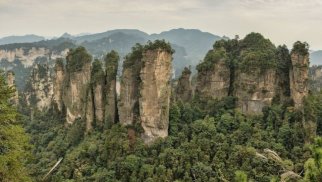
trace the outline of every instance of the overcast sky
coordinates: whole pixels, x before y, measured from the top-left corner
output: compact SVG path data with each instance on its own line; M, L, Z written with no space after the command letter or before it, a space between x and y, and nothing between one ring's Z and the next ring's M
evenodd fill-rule
M322 49L322 0L0 0L0 37L14 35L35 34L45 36L59 36L65 32L76 34L86 32L92 33L115 29L124 28L139 29L148 33L156 33L174 28L194 28L209 32L221 36L225 35L231 37L237 34L241 37L252 31L261 33L266 37L271 39L273 43L290 45L297 40L306 41L311 45L311 49Z

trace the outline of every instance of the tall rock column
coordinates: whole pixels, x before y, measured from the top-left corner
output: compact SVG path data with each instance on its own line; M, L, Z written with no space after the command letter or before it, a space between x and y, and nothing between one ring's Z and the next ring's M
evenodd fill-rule
M92 104L93 110L94 108L94 113L93 117L95 118L96 124L97 126L102 127L104 123L105 99L105 74L102 67L102 63L98 60L95 60L92 65L91 85L91 87L89 90L89 98L91 98Z
M8 71L7 74L7 82L8 86L15 90L15 92L13 96L10 100L10 101L13 105L17 106L19 101L18 95L18 91L16 87L15 80L15 75L13 71Z
M298 109L302 107L303 103L303 98L308 95L308 82L309 60L309 54L306 45L300 42L296 42L291 52L291 57L292 67L290 71L290 88L291 96L294 102L294 106Z
M241 42L239 47L241 47L239 59L235 66L234 81L233 86L234 90L233 92L234 96L238 98L238 102L237 104L243 113L252 114L261 114L263 106L270 106L274 97L276 94L276 67L277 62L276 57L276 48L269 39L265 39L261 34L257 33L248 34Z
M119 120L122 125L130 125L136 123L134 122L139 122L139 98L140 76L141 65L142 53L142 45L138 45L132 49L132 53L127 55L123 64L123 68L121 80L120 85L120 97L118 105L119 111Z
M51 108L52 104L53 92L53 82L51 76L50 70L47 64L35 64L32 70L31 76L30 77L26 85L25 92L25 97L27 105L31 106L35 106L38 111L47 111Z
M192 98L192 90L190 78L191 74L191 72L189 68L185 67L182 73L182 74L178 80L178 83L176 87L175 94L176 100L180 100L184 102L187 102L191 100Z
M105 58L106 74L106 81L105 79L106 84L106 88L105 99L106 97L105 106L105 120L106 124L113 124L118 120L117 105L116 81L119 57L118 53L114 51L111 51L111 52L107 54Z
M203 62L197 66L198 73L197 78L197 82L196 89L195 93L198 97L206 99L220 99L224 97L228 96L229 92L230 84L230 70L227 57L226 52L224 48L218 48L209 51L206 56Z
M157 47L151 46L152 48L147 47L143 54L142 64L142 68L140 72L141 85L140 86L140 96L139 100L141 125L144 129L143 138L146 143L152 142L155 139L159 137L163 138L168 136L169 114L169 109L171 89L170 80L172 72L172 53L161 48Z
M90 54L88 54L84 47L79 47L70 51L67 56L66 74L64 82L63 98L66 109L66 119L67 123L72 123L78 118L84 118L86 111L86 107L88 88L90 83L91 73L91 62L92 58Z
M59 58L56 61L54 71L54 77L53 90L54 94L53 98L54 108L55 106L58 112L63 112L63 102L62 98L63 94L63 85L65 73L63 61L63 59Z

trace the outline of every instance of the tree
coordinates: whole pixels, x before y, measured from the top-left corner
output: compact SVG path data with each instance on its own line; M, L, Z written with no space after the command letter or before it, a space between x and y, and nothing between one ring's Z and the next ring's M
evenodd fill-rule
M313 154L312 158L310 158L306 161L305 166L305 174L304 179L307 181L322 181L322 137L317 137L315 140L314 144L311 146L311 150Z
M4 74L1 70L0 72L0 181L6 182L7 181L31 181L28 175L28 172L24 165L29 157L29 148L30 150L29 140L22 127L16 122L17 112L15 108L9 103L9 99L12 97L15 90L7 86L5 79Z

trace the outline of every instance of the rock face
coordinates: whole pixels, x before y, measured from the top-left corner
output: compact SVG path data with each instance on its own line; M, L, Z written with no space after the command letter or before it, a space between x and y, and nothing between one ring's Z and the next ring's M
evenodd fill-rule
M242 112L251 114L254 113L261 113L263 106L270 106L273 98L275 95L276 71L273 69L269 69L262 72L258 69L252 68L251 71L244 72L241 70L236 71L235 76L234 88L235 88L234 96L238 97L238 106L242 111Z
M95 118L96 124L96 125L102 127L104 123L105 100L104 93L105 95L105 74L103 70L101 62L99 60L95 60L92 65L91 83L91 87L89 90L88 97L91 99L87 101L92 103L91 104L94 112L93 119L94 120Z
M106 98L105 109L105 120L107 124L114 124L117 120L118 122L117 102L116 81L117 70L118 66L119 56L117 52L113 51L112 51L106 55L105 59L106 73L106 77L105 81L106 85L105 98Z
M172 57L171 53L159 49L157 50L148 50L143 53L142 68L140 72L141 84L139 103L140 107L140 113L141 125L144 130L143 138L146 142L150 142L159 137L165 138L168 134L169 116L170 95L171 91L170 81L172 70Z
M304 54L293 49L292 53L291 54L292 67L290 71L290 86L291 96L294 102L295 109L296 108L301 108L303 104L303 98L308 95L308 78L309 58L309 54Z
M87 96L85 112L87 113L85 113L86 127L86 132L88 132L92 130L93 128L93 123L95 119L95 111L93 99L93 93L91 89L92 88L88 88L87 90L87 94L86 94Z
M309 85L309 90L315 92L320 92L322 89L322 68L321 64L320 66L313 65L315 66L310 67L309 72L309 76L310 80Z
M26 86L26 91L25 96L26 102L28 106L37 106L34 108L40 111L47 111L51 108L53 95L53 82L51 77L51 73L47 64L37 64L33 67L32 71L31 76Z
M57 59L56 62L54 70L54 76L53 93L54 91L53 102L54 106L57 110L59 112L63 112L63 106L64 108L63 101L63 86L64 82L65 72L63 61L62 59Z
M68 54L66 58L67 63L66 68L66 76L64 80L64 85L63 96L64 104L66 108L66 118L67 122L71 124L78 118L84 118L84 113L88 114L86 111L86 106L88 90L91 78L91 57L86 51L84 47L80 47L74 50L73 50Z
M229 92L230 84L230 70L227 61L224 49L215 50L217 49L208 52L203 63L199 64L197 68L198 69L197 82L195 93L201 98L205 98L220 99L224 97L228 96Z
M184 102L187 102L191 100L192 98L192 90L190 78L191 74L191 72L189 68L185 67L183 71L182 70L182 75L179 77L175 92L175 94L176 100L180 100Z
M132 54L127 55L125 60L123 64L123 70L120 85L120 98L118 103L119 117L120 123L123 125L131 125L141 121L139 121L139 96L140 80L140 76L142 53L142 47L137 47L133 49Z
M15 92L13 96L10 100L11 103L16 106L18 105L19 101L18 90L17 92L15 81L15 76L14 72L10 71L8 71L7 74L7 82L8 86L15 90Z
M127 56L123 66L123 71L121 83L120 98L119 104L120 122L123 125L134 125L139 124L143 130L142 137L146 143L149 143L160 137L163 138L168 135L169 115L169 110L171 90L170 82L172 71L172 54L173 52L169 44L168 44L163 41L156 41L153 43L151 42L145 46L138 45L132 49L132 53Z

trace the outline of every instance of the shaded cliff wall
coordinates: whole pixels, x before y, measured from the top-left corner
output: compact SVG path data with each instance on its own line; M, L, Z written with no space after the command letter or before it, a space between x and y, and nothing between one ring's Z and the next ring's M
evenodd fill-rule
M137 45L132 48L132 52L126 56L125 60L123 64L123 68L121 80L120 85L120 96L118 105L119 113L119 120L122 125L130 125L139 122L139 90L141 81L140 76L143 48L141 45Z
M180 100L184 102L188 102L188 101L192 100L192 88L190 79L191 75L191 70L188 68L186 66L182 72L181 76L179 77L178 82L175 89L175 96L176 100Z
M63 99L63 87L64 83L65 71L63 60L64 59L57 59L55 65L54 69L53 84L53 93L54 91L53 102L54 106L58 112L62 113L63 111L64 106Z
M15 92L10 100L10 104L11 103L16 106L17 106L19 102L19 98L18 91L16 87L15 78L15 73L12 71L8 71L6 77L7 75L7 83L9 87L15 90Z
M108 125L116 123L119 120L118 115L117 102L116 81L119 58L118 52L112 51L106 55L104 60L105 64L105 76L106 74L105 83L106 83L105 88L105 99L106 97L105 106L105 123Z

